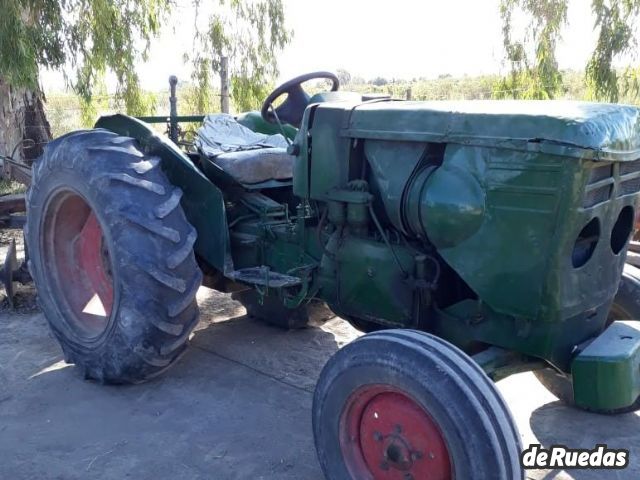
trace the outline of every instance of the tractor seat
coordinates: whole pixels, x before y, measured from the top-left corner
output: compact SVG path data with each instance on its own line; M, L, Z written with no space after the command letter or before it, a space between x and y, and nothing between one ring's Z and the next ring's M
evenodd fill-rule
M294 157L288 154L285 148L258 148L250 150L242 150L220 154L212 159L217 165L239 182L245 184L252 184L264 182L270 180L286 180L292 178Z
M197 135L196 144L200 152L238 182L244 184L256 184L274 180L287 180L292 178L294 157L286 153L287 142L281 134L269 135L254 132L248 128L238 123L233 116L226 114L207 115Z

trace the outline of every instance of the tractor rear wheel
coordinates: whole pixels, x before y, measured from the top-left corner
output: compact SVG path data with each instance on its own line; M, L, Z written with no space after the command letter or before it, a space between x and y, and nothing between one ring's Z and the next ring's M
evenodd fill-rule
M616 320L640 320L640 270L627 264L624 269L619 288L610 310L607 325ZM550 368L546 368L532 372L545 388L565 404L579 408L574 401L572 381L570 376ZM640 410L640 397L631 405L624 408L612 410L603 410L585 409L592 412L603 414L618 414L632 412Z
M443 340L423 332L392 329L365 335L338 351L324 367L315 391L313 406L313 429L318 458L327 479L428 479L472 478L476 479L523 478L523 472L519 462L520 438L510 413L494 384L473 360L457 348Z
M272 295L263 297L261 303L259 293L252 289L232 293L232 298L242 304L245 308L248 315L268 324L286 329L298 329L307 327L312 323L321 323L335 316L323 301L316 300L312 300L307 303L295 308L287 308L277 296Z
M49 143L42 158L35 163L32 184L28 193L25 239L31 256L29 267L37 288L39 303L54 334L60 343L67 362L74 363L84 370L85 377L109 383L138 383L158 374L170 366L185 350L190 333L198 320L198 308L194 297L202 279L192 249L197 233L187 221L180 205L181 190L171 185L161 170L159 158L145 155L133 139L100 129L71 133Z

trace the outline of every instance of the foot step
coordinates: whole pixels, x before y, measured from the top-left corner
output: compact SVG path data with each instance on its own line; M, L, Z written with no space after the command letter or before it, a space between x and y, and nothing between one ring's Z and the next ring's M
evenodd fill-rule
M265 266L259 266L232 271L227 276L235 281L257 285L265 286L271 288L284 288L296 286L301 284L301 280L300 278L272 271L269 267Z

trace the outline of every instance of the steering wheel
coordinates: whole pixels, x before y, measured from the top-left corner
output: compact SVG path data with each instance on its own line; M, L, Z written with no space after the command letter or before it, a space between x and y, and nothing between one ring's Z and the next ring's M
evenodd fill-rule
M302 87L302 83L314 79L328 79L332 81L331 91L337 91L340 85L338 77L330 72L320 71L306 74L296 77L284 83L271 92L264 102L261 109L261 115L264 120L270 123L277 123L276 118L271 109L273 102L285 93L288 94L287 99L278 107L274 111L281 122L290 124L299 127L303 117L304 112L309 103L311 97L306 93Z

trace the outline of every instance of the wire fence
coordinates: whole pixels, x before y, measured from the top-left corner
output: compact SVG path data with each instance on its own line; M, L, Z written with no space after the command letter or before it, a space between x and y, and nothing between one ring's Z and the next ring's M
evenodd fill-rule
M421 101L438 100L478 100L520 96L531 89L527 86L515 88L501 88L501 77L493 74L481 77L467 78L444 77L432 80L416 79L409 81L392 81L379 85L368 83L348 83L342 89L365 93L389 94L393 98ZM71 94L49 93L46 98L45 111L55 137L73 130L90 127L98 116L126 111L122 99L112 94L100 94L93 97L94 119L89 115L78 96ZM583 75L575 72L567 72L560 86L535 85L536 89L548 89L556 92L556 98L571 100L587 100L589 96ZM192 87L178 88L178 111L180 115L193 115L220 112L219 102L215 101L212 110L207 112L199 111ZM146 92L143 97L148 107L144 114L157 116L168 115L170 108L168 92ZM325 90L324 84L319 83L315 85L305 86L311 94ZM636 96L621 99L621 103L639 103ZM210 95L214 98L220 97L220 91L212 91ZM157 129L165 129L161 124Z
M92 98L91 110L86 108L78 96L71 94L59 94L53 95L49 94L46 98L45 112L51 127L53 138L74 130L91 127L100 116L126 112L124 101L115 95L101 95ZM170 106L168 93L146 94L144 116L156 116L169 115ZM179 105L179 114L184 115L199 114L192 102L188 102L183 98ZM158 130L163 130L164 126L156 126Z

